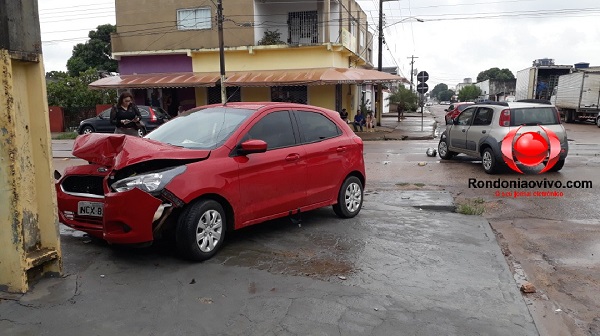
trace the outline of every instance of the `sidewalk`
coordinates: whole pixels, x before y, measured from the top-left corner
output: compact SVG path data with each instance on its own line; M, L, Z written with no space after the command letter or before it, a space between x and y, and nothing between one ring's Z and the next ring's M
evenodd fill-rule
M438 124L426 109L422 120L421 113L412 112L404 113L404 119L398 123L397 113L388 113L384 114L381 120L381 126L376 126L374 132L360 131L355 133L365 141L382 140L427 140L435 138L435 130ZM423 120L423 127L420 126Z

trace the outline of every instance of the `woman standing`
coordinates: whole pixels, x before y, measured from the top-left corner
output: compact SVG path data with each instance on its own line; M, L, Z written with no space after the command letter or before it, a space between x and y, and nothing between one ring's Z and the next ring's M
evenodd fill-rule
M136 105L132 103L133 98L130 92L123 92L119 97L117 105L112 107L110 120L112 124L116 126L114 134L125 134L135 136L139 136L138 131L138 124L141 119L141 115Z

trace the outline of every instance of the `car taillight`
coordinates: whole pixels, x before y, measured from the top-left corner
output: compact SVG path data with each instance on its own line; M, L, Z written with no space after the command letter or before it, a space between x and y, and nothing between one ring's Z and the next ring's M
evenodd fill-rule
M149 107L150 115L150 120L153 121L157 121L157 119L156 115L151 107L150 109Z
M508 109L506 109L501 111L499 121L499 126L506 127L510 126L510 110Z

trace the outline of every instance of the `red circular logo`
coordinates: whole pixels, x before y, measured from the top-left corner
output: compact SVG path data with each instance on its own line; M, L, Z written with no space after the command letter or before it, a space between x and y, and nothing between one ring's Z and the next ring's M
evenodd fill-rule
M538 133L532 132L527 132L518 137L514 144L514 154L518 161L524 165L530 167L536 166L543 162L547 156L549 148L548 144L544 137Z
M556 134L550 130L542 126L538 125L542 132L527 132L517 137L517 132L523 127L521 126L510 131L504 138L501 143L501 148L502 156L506 164L513 170L520 173L524 173L517 165L517 161L523 165L529 167L534 167L542 163L547 160L545 167L537 173L543 173L551 169L559 159L561 150L561 144ZM544 132L548 140L539 133Z

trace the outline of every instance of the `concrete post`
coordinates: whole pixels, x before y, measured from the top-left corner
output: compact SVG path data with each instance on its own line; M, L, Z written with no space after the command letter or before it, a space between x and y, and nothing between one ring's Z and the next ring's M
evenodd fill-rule
M26 292L36 278L61 274L61 264L56 197L53 185L49 125L45 78L42 57L37 0L0 0L0 290L15 292Z

